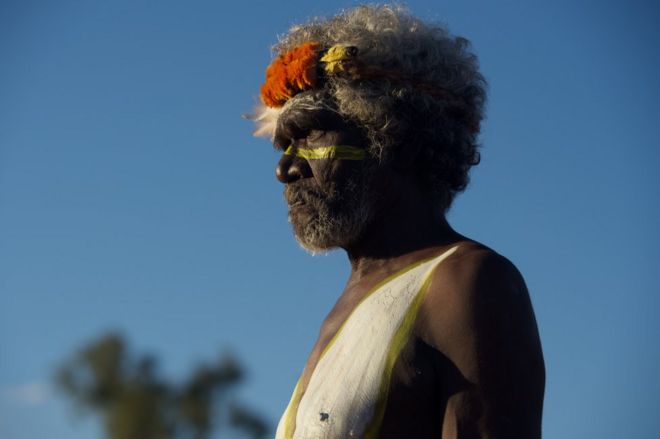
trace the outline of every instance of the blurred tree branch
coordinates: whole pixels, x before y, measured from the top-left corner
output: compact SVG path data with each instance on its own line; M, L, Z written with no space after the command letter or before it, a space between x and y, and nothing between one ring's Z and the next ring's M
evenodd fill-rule
M154 357L146 355L137 356L127 351L125 341L118 334L108 334L85 347L65 362L55 374L56 385L79 407L90 410L102 418L107 437L111 439L160 439L183 438L206 439L218 427L225 427L220 420L226 419L228 424L256 439L265 438L270 430L264 420L249 409L228 400L229 394L243 379L243 370L236 360L227 354L214 363L199 365L181 385L168 382L156 374L157 361Z

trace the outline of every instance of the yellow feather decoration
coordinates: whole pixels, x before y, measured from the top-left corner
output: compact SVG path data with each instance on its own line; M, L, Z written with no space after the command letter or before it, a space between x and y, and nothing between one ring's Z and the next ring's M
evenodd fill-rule
M347 64L346 62L355 58L357 54L357 47L353 46L337 44L337 45L331 46L320 60L321 62L325 63L325 71L330 74L334 74L346 72Z

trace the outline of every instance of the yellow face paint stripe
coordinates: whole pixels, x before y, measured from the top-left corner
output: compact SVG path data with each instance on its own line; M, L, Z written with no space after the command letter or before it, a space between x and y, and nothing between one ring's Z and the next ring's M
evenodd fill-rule
M363 148L352 146L343 145L322 147L321 148L305 149L296 148L291 144L284 152L285 155L292 155L303 158L308 160L327 159L356 160L362 160L366 158L366 152Z

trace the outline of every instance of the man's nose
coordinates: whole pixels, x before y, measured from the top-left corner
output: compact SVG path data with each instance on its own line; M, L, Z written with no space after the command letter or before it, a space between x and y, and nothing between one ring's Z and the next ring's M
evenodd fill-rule
M312 175L311 169L308 162L303 158L292 155L283 154L276 167L275 173L278 180L283 183L291 183L301 179L311 177Z

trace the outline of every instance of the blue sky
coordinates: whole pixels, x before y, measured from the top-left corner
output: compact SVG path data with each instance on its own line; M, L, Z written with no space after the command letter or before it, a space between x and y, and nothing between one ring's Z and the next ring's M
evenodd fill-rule
M251 124L240 117L251 109L270 58L270 44L292 24L355 5L351 2L223 3L216 1L5 1L0 4L0 437L15 439L100 437L99 425L92 419L77 420L71 407L49 388L54 367L77 348L108 330L122 330L136 350L158 354L164 375L181 378L193 365L227 351L235 353L250 372L239 396L275 423L286 403L321 322L346 280L349 268L341 251L311 258L291 238L280 184L273 178L277 155L266 141L251 137ZM546 438L656 438L660 432L660 346L659 299L660 143L657 127L660 114L659 8L652 1L442 1L409 1L414 14L448 24L453 33L470 38L490 85L488 116L482 131L482 163L472 171L472 184L449 213L453 227L507 255L525 275L536 311L548 370L543 430Z

